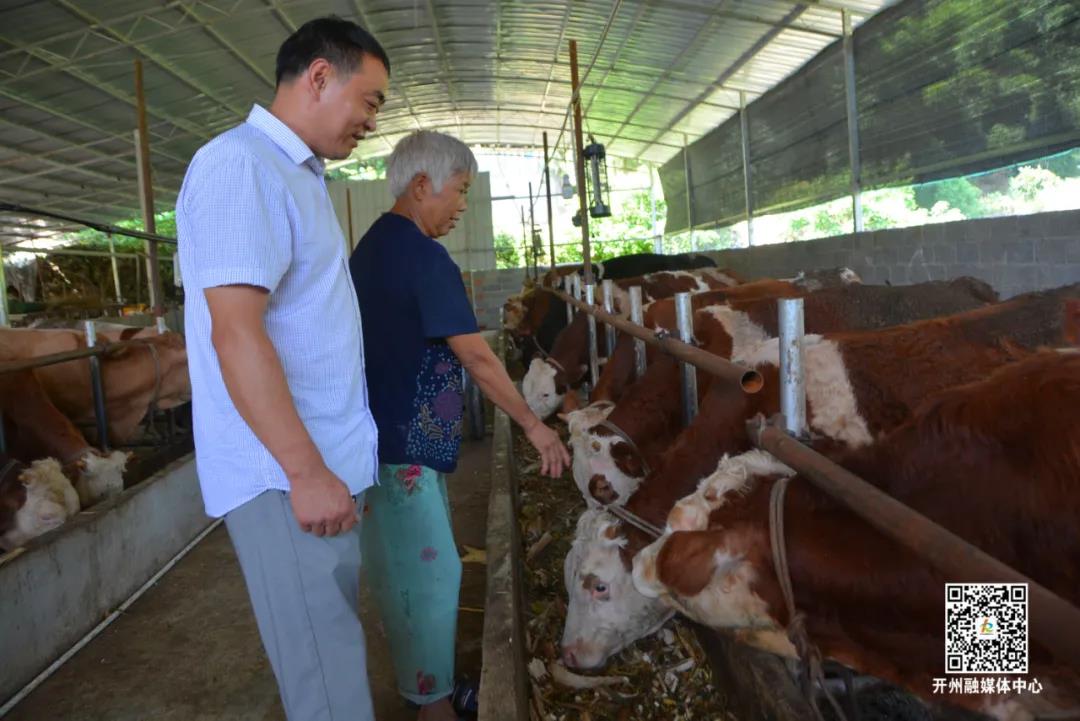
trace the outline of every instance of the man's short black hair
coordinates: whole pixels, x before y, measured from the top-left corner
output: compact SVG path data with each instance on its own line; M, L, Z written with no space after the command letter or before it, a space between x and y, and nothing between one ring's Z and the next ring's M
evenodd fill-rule
M323 58L334 68L347 74L355 71L360 64L364 54L372 55L382 62L388 73L390 72L390 61L384 49L370 33L358 24L335 16L328 16L308 21L285 40L278 51L276 62L276 83L279 85L300 75L318 58Z

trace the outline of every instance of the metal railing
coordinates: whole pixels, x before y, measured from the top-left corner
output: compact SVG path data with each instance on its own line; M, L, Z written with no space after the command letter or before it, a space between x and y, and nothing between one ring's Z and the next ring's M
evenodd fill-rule
M801 363L803 322L801 300L791 304L780 303L780 353L783 364L781 377L787 387L781 394L784 429L760 418L747 421L753 445L766 450L890 539L927 560L934 567L957 582L1027 583L1030 603L1029 623L1032 633L1059 661L1080 665L1080 608L873 486L798 440L805 432L805 390ZM687 365L709 373L726 382L738 384L745 392L756 393L764 385L760 373L599 309L554 289L558 297L597 320L648 344L655 345ZM689 294L676 294L676 304L688 303ZM590 354L596 354L595 336L591 337ZM641 374L644 363L636 366Z
M108 425L106 411L106 400L100 362L101 358L115 351L133 347L146 347L146 340L133 340L110 342L98 342L96 326L96 321L84 321L84 327L87 343L87 348L9 361L0 361L0 375L26 371L84 359L88 359L92 398L99 449L104 452L108 452ZM4 418L0 412L0 453L7 453L6 439L2 431ZM155 324L159 335L168 332L160 316ZM169 431L171 435L174 425L173 411L169 408L168 413Z

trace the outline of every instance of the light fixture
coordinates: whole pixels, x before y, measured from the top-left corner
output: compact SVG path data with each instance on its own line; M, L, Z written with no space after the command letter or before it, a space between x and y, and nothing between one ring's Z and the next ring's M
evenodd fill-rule
M573 198L576 192L576 188L572 185L568 174L564 173L563 175L561 193L562 197L568 200Z
M606 155L604 146L596 142L594 137L590 136L590 144L583 149L583 156L589 167L588 175L592 201L589 211L590 216L594 218L611 217L610 205L607 201L609 190L605 159Z

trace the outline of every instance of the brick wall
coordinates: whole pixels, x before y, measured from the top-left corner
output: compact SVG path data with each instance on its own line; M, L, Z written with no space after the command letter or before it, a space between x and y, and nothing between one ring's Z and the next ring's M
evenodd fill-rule
M902 285L969 275L989 282L1004 299L1020 293L1080 282L1080 210L944 223L903 229L867 232L825 239L708 253L722 266L727 266L750 277L782 277L794 275L801 270L846 266L856 271L866 283Z
M525 269L463 271L462 275L466 289L475 310L478 322L482 330L493 330L500 327L500 319L499 312L508 297L521 292L525 276Z

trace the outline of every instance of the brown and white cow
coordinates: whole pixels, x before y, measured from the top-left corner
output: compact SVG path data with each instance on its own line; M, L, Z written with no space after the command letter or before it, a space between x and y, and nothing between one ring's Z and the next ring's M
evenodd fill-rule
M1080 355L1045 352L995 371L988 379L942 392L921 408L913 418L868 447L839 459L841 464L878 488L1075 604L1080 603L1080 387ZM785 499L786 547L797 607L806 615L809 635L825 655L860 671L889 680L929 700L934 677L945 677L944 633L941 622L947 582L980 582L980 578L949 578L906 548L882 534L796 474ZM775 481L793 473L759 450L723 462L684 506L672 512L670 523L675 528L634 558L635 588L651 597L661 597L697 621L716 628L784 630L789 620L772 561L768 522L769 495ZM1038 697L1013 698L1012 702L1043 701L1028 712L1059 710L1080 705L1080 673L1073 660L1056 659L1032 636L1030 671L1047 689ZM1007 717L1001 695L956 697L997 718Z
M28 466L9 455L0 454L0 550L7 551L17 548L33 538L58 527L80 510L79 498L71 483L63 473L59 462L52 458L38 459Z
M807 337L805 365L809 427L823 437L817 444L820 450L832 454L864 446L908 420L921 403L948 388L982 379L1001 366L1030 356L1039 345L1058 346L1064 342L1063 316L1067 299L1080 297L1080 285L1017 297L1006 302L939 319L932 319L886 329ZM752 449L745 422L760 413L768 417L779 411L776 341L770 341L749 364L757 367L766 380L763 392L749 396L725 383L713 382L695 421L678 436L661 461L624 504L628 510L661 528L678 500L694 492L699 480L713 472L725 454L738 454ZM664 603L635 592L609 596L599 605L586 589L585 578L604 587L626 589L631 559L651 541L640 530L623 526L604 511L589 511L604 516L594 525L607 528L607 537L578 538L566 564L570 601L563 640L569 662L588 667L601 665L611 652L611 637L622 643L641 637L648 629L639 619L665 613Z
M605 417L639 446L637 452L607 426L590 427L575 417L574 427L582 430L571 433L575 482L582 489L588 503L610 503L625 499L644 476L644 465L656 466L662 453L681 430L680 373L672 358L659 354L642 379L629 388ZM901 287L852 285L813 292L803 298L806 331L813 333L877 328L964 311L998 299L988 284L967 277L949 282L935 282ZM774 286L775 295L730 301L695 312L695 337L706 351L739 362L745 362L763 343L777 335L777 298L784 297L782 287ZM703 398L713 380L709 374L698 373L698 392ZM623 358L610 363L625 363Z
M83 507L123 491L123 473L129 456L118 450L103 456L86 439L96 435L88 361L84 359L12 374L0 374L0 408L3 412L12 453L26 462L50 456L59 459L74 481ZM101 357L102 377L111 444L120 444L130 440L152 404L163 409L190 400L190 383L187 372L186 352L182 336L169 333L139 338L139 346L115 351ZM0 330L0 359L9 360L29 358L86 347L84 335L74 330Z
M571 324L558 333L550 353L541 358L533 358L522 383L523 395L530 408L542 419L547 418L559 408L569 388L580 384L587 368L588 356L588 333L587 314L578 312ZM734 286L735 280L724 271L709 268L690 271L665 271L632 278L616 280L613 284L613 305L618 316L629 316L629 288L636 285L642 287L643 303L671 297L680 292L700 293Z

